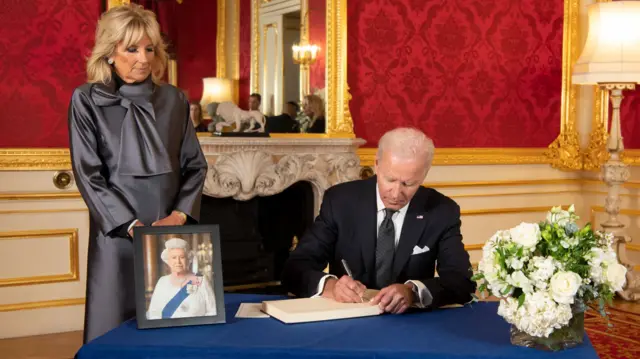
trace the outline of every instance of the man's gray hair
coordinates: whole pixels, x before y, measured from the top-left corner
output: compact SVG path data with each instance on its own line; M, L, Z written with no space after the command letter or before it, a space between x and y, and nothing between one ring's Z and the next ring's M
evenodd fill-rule
M402 159L425 159L426 168L430 168L433 160L435 148L432 140L421 131L414 128L402 127L386 132L379 141L376 159L381 160L384 151L388 151L394 157Z

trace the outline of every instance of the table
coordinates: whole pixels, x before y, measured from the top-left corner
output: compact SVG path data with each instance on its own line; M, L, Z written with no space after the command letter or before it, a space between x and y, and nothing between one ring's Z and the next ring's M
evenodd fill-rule
M257 302L282 298L274 296L238 294L225 295L227 324L137 330L135 319L127 321L120 326L84 345L77 354L76 359L191 358L347 358L351 359L370 358L380 359L493 358L527 359L542 358L569 358L594 359L598 357L587 336L582 346L554 353L511 345L509 339L509 326L497 313L497 302L483 302L460 308L418 312L312 323L285 324L273 318L259 318L251 319L235 318L235 314L241 302Z

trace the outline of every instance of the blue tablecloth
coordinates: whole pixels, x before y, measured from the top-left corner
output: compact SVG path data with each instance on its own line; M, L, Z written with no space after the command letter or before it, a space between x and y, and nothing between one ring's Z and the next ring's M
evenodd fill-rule
M598 357L588 338L579 347L555 353L514 346L509 342L509 326L497 313L497 303L477 303L463 308L370 317L312 323L284 324L274 318L252 319L235 318L235 314L241 302L256 302L279 298L272 296L225 294L227 324L137 330L135 319L129 321L82 347L77 354L77 359L132 358L355 358L431 359L442 358L555 358L569 358L594 359Z

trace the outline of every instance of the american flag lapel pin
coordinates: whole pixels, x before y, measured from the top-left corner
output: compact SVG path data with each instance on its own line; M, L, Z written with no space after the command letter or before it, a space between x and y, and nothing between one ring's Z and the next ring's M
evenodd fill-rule
M423 219L424 218L423 215L417 215L417 219Z

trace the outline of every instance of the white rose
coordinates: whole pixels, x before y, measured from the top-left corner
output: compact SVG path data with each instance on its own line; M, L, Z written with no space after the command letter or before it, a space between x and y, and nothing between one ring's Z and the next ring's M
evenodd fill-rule
M534 248L540 239L541 235L540 230L538 224L532 223L526 223L524 222L513 228L509 230L513 241L514 242L526 248Z
M612 291L620 291L624 285L626 281L626 275L627 269L622 265L618 263L612 263L607 266L606 273L606 279L612 288Z
M523 261L515 257L513 257L506 260L506 264L510 267L515 270L519 270L523 268Z
M516 271L510 275L507 279L508 283L515 287L521 288L525 293L531 293L533 290L531 281L526 276L522 271Z
M558 272L551 277L550 284L550 291L553 298L557 303L566 304L572 304L575 296L582 282L581 278L578 274L568 271L570 272Z

